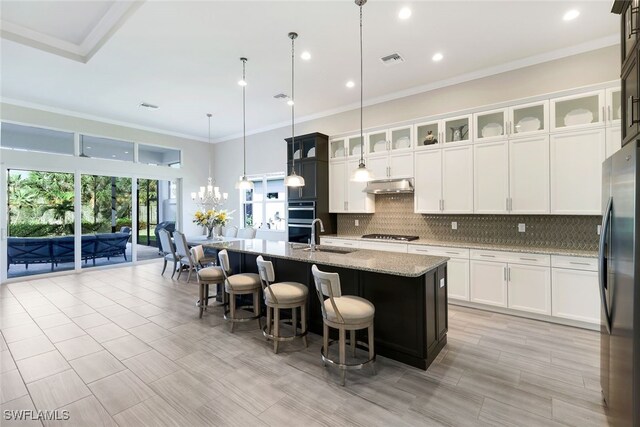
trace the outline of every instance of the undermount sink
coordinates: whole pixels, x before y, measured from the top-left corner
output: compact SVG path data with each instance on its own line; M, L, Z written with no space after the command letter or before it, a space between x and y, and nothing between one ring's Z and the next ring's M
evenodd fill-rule
M358 249L345 249L333 247L327 247L317 246L315 250L317 252L323 252L341 254L348 254L356 251ZM311 251L311 248L307 247L308 248L302 249L305 251Z

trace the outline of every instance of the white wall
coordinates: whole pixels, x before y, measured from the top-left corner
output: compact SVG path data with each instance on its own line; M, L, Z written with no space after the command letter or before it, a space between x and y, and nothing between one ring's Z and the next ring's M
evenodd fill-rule
M0 107L0 120L92 135L178 149L182 150L181 169L107 160L5 150L0 150L0 164L5 167L31 169L77 171L87 173L162 179L182 178L183 228L187 234L200 234L203 230L191 222L192 216L196 209L190 198L190 193L206 183L212 150L208 144L198 141L80 118L29 108L2 103Z
M366 107L364 113L364 127L368 128L492 104L619 79L619 45L589 52L443 88ZM284 138L291 137L289 126L247 137L247 175L284 171L286 160L286 147ZM232 189L235 181L242 172L242 139L235 139L215 144L213 148L214 172L221 187ZM296 135L320 132L331 136L359 129L359 110L346 112L296 124ZM229 207L236 210L239 202L237 191L230 191ZM239 225L239 216L235 215L234 224ZM298 85L314 83L298 81Z

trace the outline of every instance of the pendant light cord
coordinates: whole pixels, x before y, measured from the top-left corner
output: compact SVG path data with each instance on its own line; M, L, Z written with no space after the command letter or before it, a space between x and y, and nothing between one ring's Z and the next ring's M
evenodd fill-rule
M296 37L292 35L291 38L292 43L291 50L291 56L292 60L291 65L291 99L292 103L291 108L291 116L292 122L291 126L292 132L292 149L294 152L292 164L292 174L295 174L295 100L294 102L295 95L294 90L295 66L294 68L295 55L294 46Z
M246 178L246 84L242 86L243 96L243 179ZM245 69L247 58L241 58L243 65L243 75L242 80L246 83L246 74Z
M211 120L212 114L210 113L207 114L208 120L208 138L209 148L211 145ZM211 177L211 159L209 155L209 160L208 165L209 175L207 176Z
M361 131L360 135L361 139L361 155L360 164L363 165L364 163L364 148L363 125L363 37L362 14L362 7L363 3L360 3L359 7L360 15L360 105L360 123Z

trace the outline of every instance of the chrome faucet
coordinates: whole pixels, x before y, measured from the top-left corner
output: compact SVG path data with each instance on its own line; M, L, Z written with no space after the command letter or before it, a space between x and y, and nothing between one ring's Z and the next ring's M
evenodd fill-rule
M316 234L315 236L316 223L319 222L320 226L320 232L325 232L322 220L318 218L317 218L312 221L311 228L311 236L309 250L312 251L316 251Z

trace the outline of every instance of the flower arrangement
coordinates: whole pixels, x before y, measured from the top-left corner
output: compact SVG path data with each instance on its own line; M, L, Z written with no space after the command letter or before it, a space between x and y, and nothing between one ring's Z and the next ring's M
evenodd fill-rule
M207 228L208 232L208 238L212 238L214 229L219 226L224 226L233 218L229 215L231 214L225 210L221 210L209 209L211 210L201 211L199 210L195 213L193 221L196 224Z

